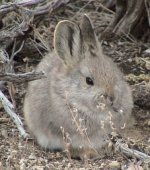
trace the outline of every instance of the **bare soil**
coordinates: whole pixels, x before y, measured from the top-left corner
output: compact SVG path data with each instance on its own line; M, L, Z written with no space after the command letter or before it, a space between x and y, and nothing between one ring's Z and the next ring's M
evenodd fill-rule
M129 158L122 154L117 152L111 157L106 156L101 159L83 161L74 159L70 160L64 152L51 152L41 149L37 144L35 139L31 139L25 140L21 138L15 124L12 121L8 115L3 110L2 106L0 106L0 170L45 170L78 169L85 170L83 169L100 170L118 169L126 170L128 166L132 163L136 165L140 165L146 170L150 169L150 165L134 158ZM133 90L134 104L133 115L135 118L135 124L127 140L132 141L133 147L142 152L150 155L150 55L144 51L150 48L150 43L144 39L140 40L133 39L125 37L119 37L107 40L108 41L102 41L102 46L105 54L112 58L114 60L124 73L126 79L131 86ZM46 43L51 51L53 47L53 33L56 25L61 19L66 19L79 22L82 15L87 12L94 24L94 28L100 38L101 33L106 27L113 17L115 15L99 9L101 8L98 4L98 1L76 1L78 2L71 3L57 11L56 13L40 23L26 39L25 44L21 52L15 57L14 66L16 73L22 73L33 70L41 59L47 52L44 47ZM6 84L4 91L3 91L7 96L16 106L16 112L24 123L25 130L28 130L25 124L22 109L23 101L26 91L27 82L23 84L11 84L11 91L14 99L12 100L9 94L8 90L10 90L10 84ZM120 164L115 166L112 163L116 163ZM43 40L43 44L41 43L41 39ZM8 16L13 20L13 17Z

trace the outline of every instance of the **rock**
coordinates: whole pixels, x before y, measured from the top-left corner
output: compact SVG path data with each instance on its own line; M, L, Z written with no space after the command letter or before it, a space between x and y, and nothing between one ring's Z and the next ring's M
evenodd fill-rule
M113 161L109 163L109 167L113 170L121 170L121 166L119 162L117 161Z
M149 119L147 124L148 124L149 127L150 125L150 121Z
M134 163L130 164L130 165L127 170L143 170L143 169L140 165L132 164Z
M1 133L4 138L8 138L8 133L6 129L2 129L1 132Z
M20 170L25 170L26 168L25 164L23 163L21 164L20 165Z
M150 54L150 48L144 51L144 52L148 54Z
M32 153L31 154L29 157L30 160L36 160L36 156Z
M34 166L33 165L32 170L44 170L44 166Z

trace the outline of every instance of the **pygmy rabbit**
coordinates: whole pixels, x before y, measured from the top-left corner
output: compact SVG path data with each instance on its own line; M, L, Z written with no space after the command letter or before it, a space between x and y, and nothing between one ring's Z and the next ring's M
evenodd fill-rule
M58 149L65 150L67 146L72 156L78 156L81 158L86 155L89 157L95 156L95 152L101 153L101 150L105 144L108 136L112 131L116 130L120 132L125 123L131 124L129 122L133 105L132 97L130 88L124 80L121 72L109 57L105 56L102 52L100 43L99 43L90 20L86 15L84 15L81 22L80 27L73 22L66 20L59 22L55 29L54 38L54 51L45 56L36 69L38 71L44 71L48 78L33 81L29 83L26 96L25 98L24 107L25 120L30 130L37 139L38 143L43 147L52 150Z

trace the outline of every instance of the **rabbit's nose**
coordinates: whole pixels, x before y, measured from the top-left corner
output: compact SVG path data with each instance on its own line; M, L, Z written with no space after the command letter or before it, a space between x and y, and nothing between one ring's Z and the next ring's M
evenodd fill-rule
M105 100L107 96L105 94L99 93L95 96L95 101L98 102L105 102Z
M98 101L101 101L106 103L110 103L108 104L113 105L114 97L109 95L105 93L103 94L98 95L98 99L97 97Z
M114 103L112 107L115 112L119 112L121 115L123 111L121 111L123 110L119 108L122 107L118 104Z

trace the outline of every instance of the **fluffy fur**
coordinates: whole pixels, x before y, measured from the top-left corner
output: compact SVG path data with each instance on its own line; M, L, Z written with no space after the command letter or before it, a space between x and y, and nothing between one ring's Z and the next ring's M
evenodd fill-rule
M100 154L102 147L106 144L107 135L114 130L121 131L121 128L130 118L133 105L131 91L129 87L123 78L122 74L113 61L102 53L101 46L97 39L90 20L86 15L84 15L80 27L74 23L66 20L59 22L55 29L54 40L54 51L45 56L36 69L38 71L43 70L46 74L48 78L33 81L29 83L24 104L24 111L26 123L33 134L37 139L38 142L42 147L52 149L65 149L65 144L62 133L61 127L63 127L64 131L68 133L70 138L70 153L78 151L76 155L80 157L84 154L94 154L95 150ZM93 85L87 84L86 79L89 78L93 81ZM84 135L80 132L86 127L86 134Z

